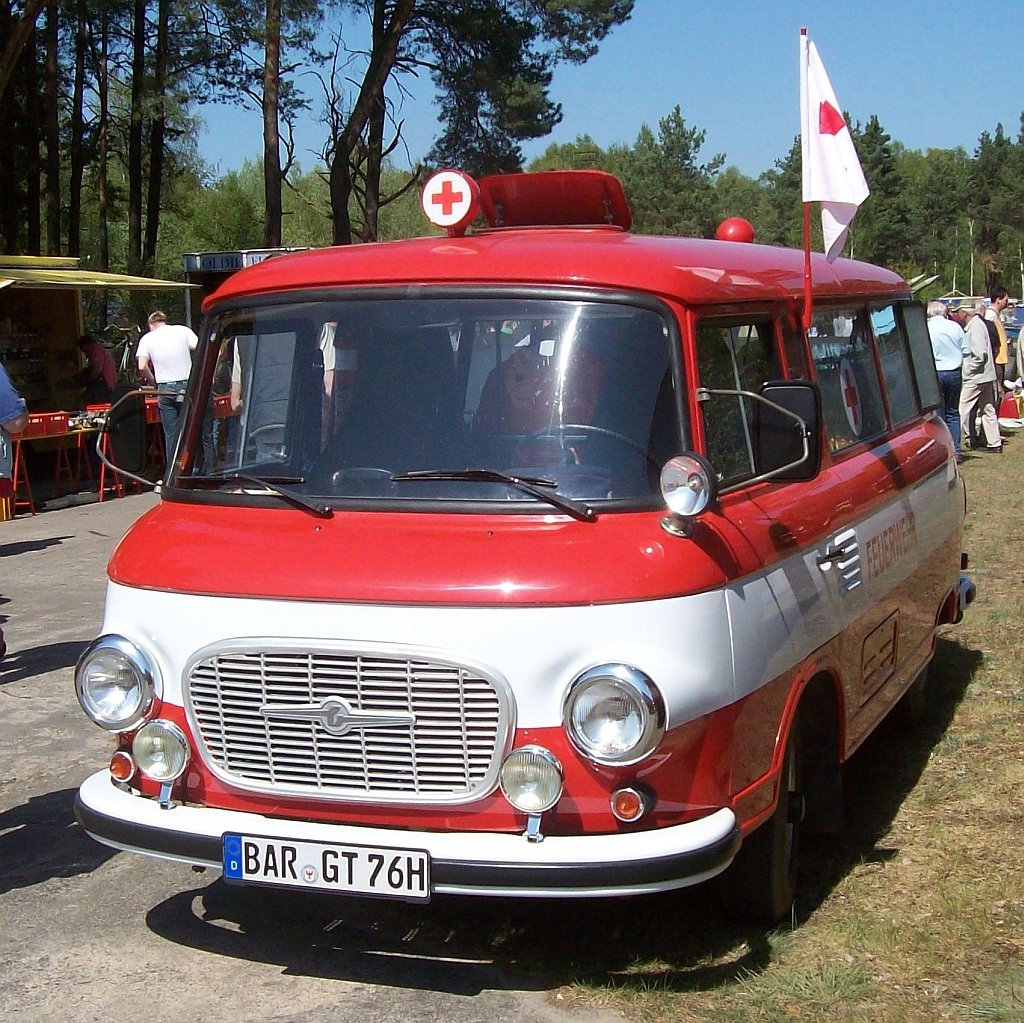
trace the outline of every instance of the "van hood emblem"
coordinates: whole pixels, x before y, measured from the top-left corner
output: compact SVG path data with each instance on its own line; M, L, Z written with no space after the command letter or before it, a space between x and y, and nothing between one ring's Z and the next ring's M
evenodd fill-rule
M300 704L267 704L259 707L260 714L266 718L308 721L320 724L327 733L341 737L350 732L389 728L408 727L415 724L415 716L411 713L398 713L371 710L355 711L342 698L328 697L318 703Z

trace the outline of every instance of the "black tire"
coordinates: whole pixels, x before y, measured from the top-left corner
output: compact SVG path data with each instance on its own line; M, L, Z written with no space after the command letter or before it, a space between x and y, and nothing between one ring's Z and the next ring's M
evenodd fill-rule
M799 862L800 835L805 803L800 789L801 761L798 727L795 721L789 735L782 765L778 800L772 816L746 838L731 866L722 876L720 889L723 908L730 917L747 922L772 926L790 916L796 893Z

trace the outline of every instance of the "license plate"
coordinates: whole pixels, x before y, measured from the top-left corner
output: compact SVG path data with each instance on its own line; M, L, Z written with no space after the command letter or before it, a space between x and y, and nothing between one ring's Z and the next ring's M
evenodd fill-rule
M285 840L276 838L228 833L223 836L223 873L226 881L241 884L257 884L311 889L346 894L357 894L423 902L430 898L430 854L422 850Z

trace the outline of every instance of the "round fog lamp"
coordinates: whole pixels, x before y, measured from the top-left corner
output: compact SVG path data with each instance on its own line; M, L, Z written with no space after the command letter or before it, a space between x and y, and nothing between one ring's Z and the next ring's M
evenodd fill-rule
M554 806L561 796L563 781L561 765L550 751L538 746L528 746L512 751L506 758L500 771L500 787L507 800L519 811L530 814L540 814Z
M143 725L135 735L132 745L132 753L139 770L149 779L162 783L174 781L184 772L189 760L189 747L184 734L174 722L158 719Z

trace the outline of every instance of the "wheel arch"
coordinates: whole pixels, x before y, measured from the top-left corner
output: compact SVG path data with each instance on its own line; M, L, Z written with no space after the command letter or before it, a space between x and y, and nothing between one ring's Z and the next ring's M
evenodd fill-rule
M780 764L791 732L796 727L802 766L802 786L804 802L803 830L809 833L834 833L842 829L842 757L844 728L844 698L839 680L828 670L819 670L806 681L790 704L785 728L781 729L777 749L777 759Z

